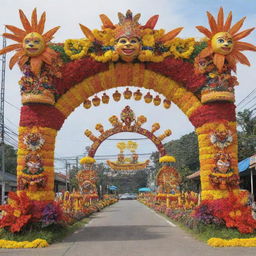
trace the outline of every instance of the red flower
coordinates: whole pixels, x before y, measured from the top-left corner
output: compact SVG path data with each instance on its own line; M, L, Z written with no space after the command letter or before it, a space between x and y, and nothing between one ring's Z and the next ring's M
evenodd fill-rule
M193 64L184 61L180 59L176 59L171 57L166 57L162 62L158 63L148 63L146 64L146 68L153 71L166 76L178 82L182 83L184 87L193 92L194 92L200 88L204 85L206 79L204 75L200 74L195 74Z

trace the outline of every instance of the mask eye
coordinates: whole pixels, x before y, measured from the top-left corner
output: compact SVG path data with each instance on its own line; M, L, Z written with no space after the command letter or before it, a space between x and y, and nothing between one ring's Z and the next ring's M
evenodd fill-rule
M40 44L40 41L39 40L35 40L34 43L36 44Z
M29 38L28 40L27 38L25 41L25 44L29 44L30 42Z
M228 40L228 44L232 44L233 43L232 40Z
M136 39L132 39L130 42L133 44L136 44L138 41Z
M221 38L217 40L219 44L220 43L224 43L224 39L221 39Z
M120 39L119 43L124 44L126 44L127 40L125 39Z

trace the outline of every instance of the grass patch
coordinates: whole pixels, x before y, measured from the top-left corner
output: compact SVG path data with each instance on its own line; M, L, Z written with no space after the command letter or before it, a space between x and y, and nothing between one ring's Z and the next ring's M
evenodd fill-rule
M72 233L78 229L82 227L89 222L90 218L85 218L77 222L72 225L63 226L59 225L50 226L43 229L35 228L21 232L17 233L13 233L3 230L5 229L0 229L0 239L18 241L32 241L39 238L44 239L50 244L59 241L63 240L67 235Z

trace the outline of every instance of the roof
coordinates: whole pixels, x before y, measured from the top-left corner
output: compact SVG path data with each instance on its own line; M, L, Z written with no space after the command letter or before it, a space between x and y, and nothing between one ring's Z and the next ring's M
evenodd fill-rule
M200 177L200 170L199 170L195 172L190 175L186 176L187 179L194 179Z
M254 155L243 160L238 163L239 174L240 173L242 173L251 168L252 168L256 167L256 154L254 154Z
M8 181L16 182L17 178L16 179L16 175L6 172L5 171L4 176L5 181L9 182ZM2 172L0 172L0 181L2 178Z

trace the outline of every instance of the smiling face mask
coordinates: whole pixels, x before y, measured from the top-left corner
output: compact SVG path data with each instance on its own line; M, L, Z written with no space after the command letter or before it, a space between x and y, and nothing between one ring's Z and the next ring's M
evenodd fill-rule
M127 62L131 62L132 61L137 57L139 53L141 48L141 44L140 40L136 37L132 37L130 38L126 37L122 37L118 39L116 45L115 44L115 49L118 53L121 59Z
M40 55L44 50L45 48L45 42L43 38L40 34L36 32L32 32L32 33L27 34L23 40L23 47L27 55L31 57Z
M214 52L217 53L224 55L227 55L231 53L233 49L233 45L234 46L232 37L229 33L225 32L220 32L216 34L215 34L212 39L211 41L211 45Z

